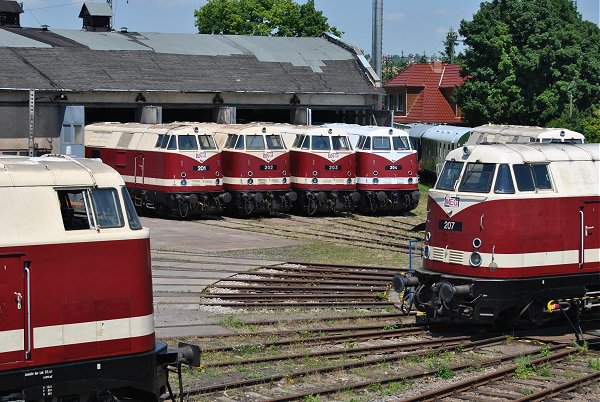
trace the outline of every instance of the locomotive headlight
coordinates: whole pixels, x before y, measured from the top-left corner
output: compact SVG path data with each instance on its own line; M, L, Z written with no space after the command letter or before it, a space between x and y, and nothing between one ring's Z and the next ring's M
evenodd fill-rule
M248 171L247 175L249 176L247 177L252 177L253 176L253 172L252 171Z
M181 172L181 177L184 178L186 177L186 173L185 172Z
M477 249L481 247L482 243L481 239L479 238L474 238L472 242L473 247Z
M313 171L312 173L313 177L316 177L318 173L316 172L318 171Z
M410 176L414 175L413 174L413 173L410 169L408 172L409 177Z
M219 171L215 171L215 176L218 177L219 177L220 173Z
M347 179L347 183L348 185L352 184L352 179L350 178Z
M287 176L287 171L285 170L283 170L282 173L283 176Z
M374 171L373 174L373 176L378 176L378 171Z
M372 184L377 184L379 183L379 179L377 178L373 178L372 182L374 183Z
M318 184L318 180L315 176L312 180L312 184Z
M481 255L477 252L473 252L470 256L469 261L470 265L474 267L479 267L482 263L482 259Z
M352 172L350 171L348 171L347 174L348 177L351 177L352 176Z
M220 179L217 178L215 181L215 184L218 185L220 184Z
M408 183L411 184L413 183L413 178L411 177L409 178L408 179Z
M427 242L431 239L431 234L430 232L426 232L425 235L424 240L425 238L426 243Z
M252 185L253 184L253 180L254 179L250 178L247 180L248 185Z
M425 247L424 245L423 254L424 258L429 259L430 255L430 246L426 245Z
M287 179L285 176L282 180L282 183L285 184L287 183Z

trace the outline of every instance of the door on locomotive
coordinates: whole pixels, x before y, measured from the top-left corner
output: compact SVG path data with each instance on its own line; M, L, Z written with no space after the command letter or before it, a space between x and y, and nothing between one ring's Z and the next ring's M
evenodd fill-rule
M23 266L22 257L19 255L8 255L6 256L0 256L0 364L22 362L25 357L25 344L28 332L27 329L26 312L28 307L26 304L25 273Z
M579 261L580 269L587 270L594 268L594 264L598 265L598 251L600 248L600 202L596 201L589 201L580 206L581 247L579 253Z

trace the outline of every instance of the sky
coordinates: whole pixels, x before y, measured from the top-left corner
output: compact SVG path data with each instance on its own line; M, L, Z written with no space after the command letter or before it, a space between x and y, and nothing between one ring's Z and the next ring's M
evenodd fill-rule
M420 54L435 55L444 50L443 41L450 28L458 30L461 20L472 20L473 15L479 8L481 0L384 0L383 41L383 55ZM129 31L148 32L197 33L193 11L206 4L206 0L113 0L114 28L127 27ZM330 25L337 27L343 33L342 40L358 47L367 55L372 52L372 0L315 0L315 7L324 13ZM78 16L84 2L73 0L18 0L24 2L24 12L21 16L21 25L25 27L39 27L44 24L53 29L81 29L82 21ZM578 0L578 6L583 18L598 24L600 19L600 0ZM297 0L299 4L307 0Z

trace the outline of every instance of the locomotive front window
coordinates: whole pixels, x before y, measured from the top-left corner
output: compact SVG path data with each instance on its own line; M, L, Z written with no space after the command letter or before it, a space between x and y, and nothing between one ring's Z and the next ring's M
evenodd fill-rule
M466 167L464 175L457 191L486 193L490 191L495 171L495 164L483 163L468 163Z
M179 135L178 138L178 144L179 150L188 151L194 150L198 150L198 146L196 136L192 135Z
M264 139L262 135L247 135L246 138L246 149L251 150L264 150L265 148L265 144Z
M80 190L57 190L57 194L59 199L63 224L66 231L90 229L94 226L89 207L90 203L89 196L87 190Z
M310 149L310 141L311 137L309 136L303 136L303 139L301 149L308 150Z
M363 149L363 147L366 137L364 136L360 136L358 141L357 144L357 149Z
M536 187L539 190L552 190L552 184L548 170L548 166L544 164L534 164L536 165L531 165L531 167Z
M113 188L92 189L93 208L96 216L96 220L99 228L112 228L123 227L124 225L123 217L119 202L117 190Z
M494 192L500 194L515 194L515 189L510 170L509 166L506 164L500 164L498 170L496 181L494 189Z
M235 149L238 150L243 150L244 148L244 136L242 135L238 136L235 137L237 137L237 141L235 145Z
M397 136L396 137L392 137L393 145L393 149L397 151L400 150L410 150L410 146L409 141L407 137Z
M225 144L224 147L225 148L234 148L235 144L236 144L237 138L238 136L233 134L229 134Z
M163 139L165 135L163 134L159 134L155 145L155 148L159 148L161 146Z
M371 148L371 137L366 137L363 146L362 150L370 150Z
M374 137L373 138L373 150L376 151L389 151L391 146L389 137L376 136Z
M438 179L438 181L435 187L436 189L447 190L454 190L457 181L459 177L463 167L464 162L447 161L444 165L443 169Z
M284 149L284 147L280 136L278 135L266 135L266 141L268 150L269 149Z
M333 150L351 150L348 140L346 136L333 136L332 138L331 136L332 146Z
M173 135L169 140L167 147L168 150L177 150L177 136Z
M166 149L169 142L171 136L169 135L163 135L161 145L160 143L160 148L162 149Z
M128 191L124 185L121 189L121 193L124 201L127 218L129 226L131 230L138 230L142 229L142 226Z
M292 146L298 148L300 147L304 139L304 135L298 134L297 134L293 144Z
M327 150L327 151L331 149L330 145L330 141L329 137L324 136L320 135L322 136L312 136L312 150L318 150L322 151Z
M212 150L216 149L216 145L212 136L208 135L198 135L199 145L200 145L200 149L205 150Z
M535 191L535 185L532 174L530 166L523 164L513 165L513 170L515 178L519 191Z

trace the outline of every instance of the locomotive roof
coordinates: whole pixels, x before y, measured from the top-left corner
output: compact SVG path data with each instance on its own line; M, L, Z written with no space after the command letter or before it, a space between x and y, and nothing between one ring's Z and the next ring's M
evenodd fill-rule
M343 130L349 134L371 136L386 136L390 135L393 136L397 135L404 136L408 136L408 132L403 130L391 127L381 126L363 126L355 124L335 123L324 124L326 127L337 128Z
M447 155L446 160L468 161L470 162L479 161L487 163L540 163L558 161L600 161L600 144L596 143L592 144L545 143L534 143L520 144L512 143L510 144L483 144L461 147L452 151ZM463 152L466 148L469 152L467 153Z
M469 140L469 144L488 142L529 142L531 138L542 138L584 139L584 135L578 132L562 128L548 128L533 126L509 125L501 125L488 124L472 128L471 130L471 136Z
M459 142L461 138L467 134L472 130L470 127L455 126L441 125L433 126L424 131L422 135L422 139L427 139L435 141L455 144Z
M22 187L45 186L119 186L124 185L122 178L115 170L96 159L75 158L61 155L48 155L39 157L0 156L0 187Z

